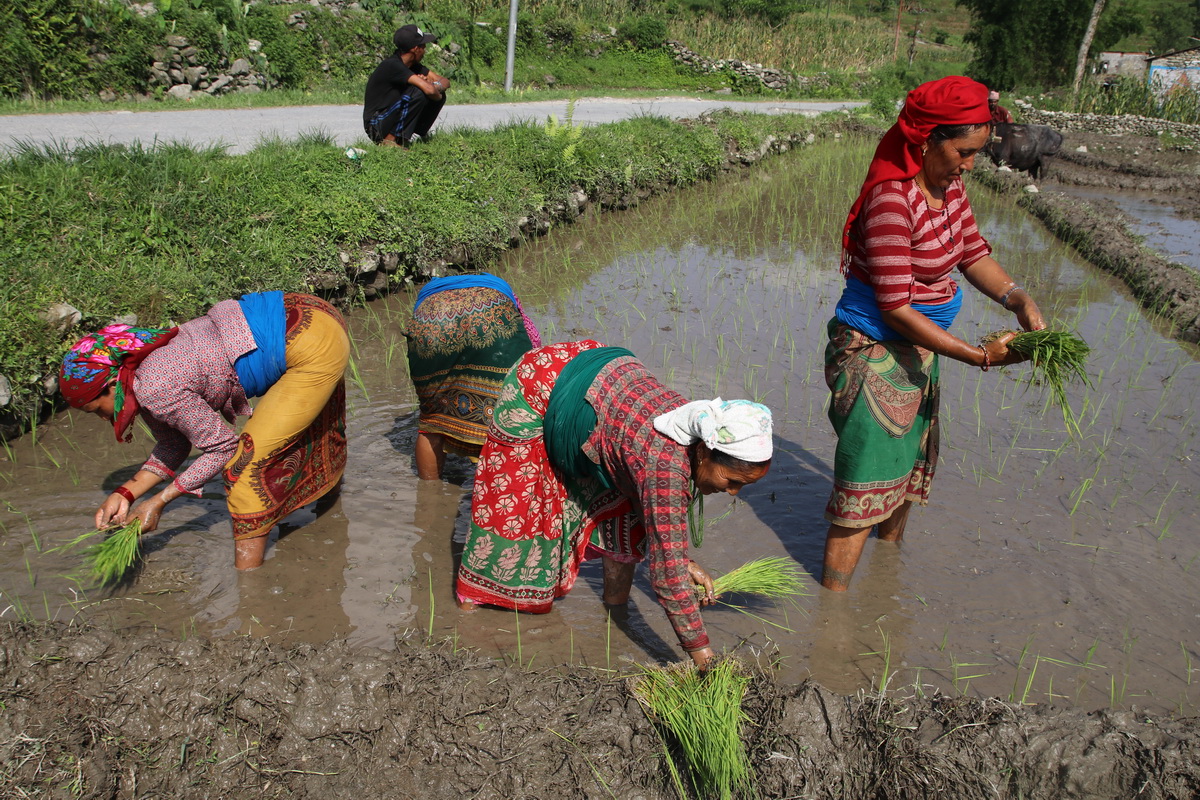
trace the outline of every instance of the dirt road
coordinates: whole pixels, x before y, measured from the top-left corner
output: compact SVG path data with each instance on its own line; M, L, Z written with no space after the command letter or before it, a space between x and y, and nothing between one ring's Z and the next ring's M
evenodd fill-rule
M54 142L77 143L83 141L120 143L189 142L197 144L225 144L230 153L244 153L264 138L281 137L287 140L304 131L322 131L334 137L336 143L343 146L365 142L360 105L235 109L195 109L172 111L123 111L65 114L0 116L0 150L11 150L20 143L44 144ZM674 119L693 118L706 111L722 108L765 113L798 113L810 115L860 106L862 102L774 101L739 101L716 97L706 99L663 97L639 99L623 98L585 98L577 101L573 114L574 122L589 124L607 123L639 116L661 116ZM545 120L551 113L564 120L567 110L567 100L537 102L446 106L434 129L486 128L521 119Z

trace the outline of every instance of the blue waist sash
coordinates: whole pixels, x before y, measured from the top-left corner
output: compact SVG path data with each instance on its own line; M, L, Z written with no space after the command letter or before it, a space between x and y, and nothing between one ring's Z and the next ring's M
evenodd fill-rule
M459 289L480 287L492 289L505 295L516 305L517 301L514 292L507 282L500 278L488 273L444 277L432 279L422 286L418 293L414 311L425 299L440 292Z
M283 301L283 291L246 294L238 302L253 335L256 349L239 357L233 365L247 398L260 397L279 380L286 370L286 317Z
M854 276L848 276L843 294L836 307L834 316L841 322L862 332L878 341L906 340L905 338L885 323L875 298L874 289ZM948 330L961 309L963 301L963 291L956 289L954 296L944 303L934 304L912 303L912 308L928 318L944 330Z

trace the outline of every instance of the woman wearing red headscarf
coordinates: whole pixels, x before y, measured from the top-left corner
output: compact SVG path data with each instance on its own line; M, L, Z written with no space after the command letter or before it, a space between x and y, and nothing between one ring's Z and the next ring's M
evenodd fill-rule
M981 293L1013 313L1025 331L1046 327L1035 302L990 255L991 247L978 231L961 179L992 134L987 87L965 77L953 76L921 85L910 92L897 121L882 138L843 231L843 270L848 282L829 327L825 372L832 394L829 415L838 438L833 490L824 515L830 523L825 546L822 585L836 592L846 590L871 528L877 524L879 539L896 542L902 538L911 503L927 501L937 459L938 356L945 356L985 370L1023 360L1007 349L1012 333L985 345L972 345L947 331L963 301L952 271L956 269Z

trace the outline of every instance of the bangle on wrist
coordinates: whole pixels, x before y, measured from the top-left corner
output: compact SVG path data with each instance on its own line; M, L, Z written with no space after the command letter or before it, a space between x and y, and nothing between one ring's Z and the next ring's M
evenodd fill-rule
M1007 310L1008 308L1008 300L1013 293L1017 291L1023 291L1022 287L1014 283L999 299L999 303Z
M983 372L989 371L991 364L991 358L988 351L984 345L978 345L983 355L983 362L980 367Z
M117 494L125 499L130 503L134 503L136 499L132 492L123 486L118 486L113 492L113 494Z

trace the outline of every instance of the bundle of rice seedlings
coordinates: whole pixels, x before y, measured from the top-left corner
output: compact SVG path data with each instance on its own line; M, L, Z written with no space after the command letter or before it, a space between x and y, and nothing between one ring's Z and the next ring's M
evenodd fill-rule
M1041 383L1049 388L1052 401L1062 409L1064 420L1069 430L1078 434L1078 426L1067 402L1065 384L1072 380L1078 380L1091 388L1092 383L1086 369L1090 346L1076 334L1061 330L1044 329L1039 331L1020 332L1008 344L1009 349L1026 357L1032 368L1028 384ZM1008 331L1001 331L985 337L985 343L1001 336Z
M97 585L104 586L117 583L137 560L140 554L141 519L135 518L122 527L98 529L81 535L65 545L53 549L53 551L68 550L98 535L105 535L102 540L89 546L83 551L84 565L91 578Z
M633 692L664 740L664 745L673 740L682 754L697 795L704 797L732 798L737 793L750 793L752 781L749 761L740 736L741 724L749 721L741 705L749 680L736 660L724 659L703 672L690 663L650 668L633 683ZM664 746L669 765L682 795L686 797L668 748Z
M793 559L786 557L774 557L753 560L713 580L716 595L723 595L733 593L755 595L771 599L791 599L809 594L803 580L803 569Z

